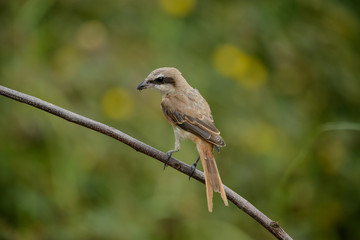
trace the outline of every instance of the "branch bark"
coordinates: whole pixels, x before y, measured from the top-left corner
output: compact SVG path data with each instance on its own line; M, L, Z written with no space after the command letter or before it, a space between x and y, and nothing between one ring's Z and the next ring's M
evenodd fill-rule
M10 89L0 85L0 94L11 99L30 105L50 113L71 122L88 128L106 135L115 139L131 147L137 151L141 152L164 163L166 162L168 156L164 153L130 136L114 128L72 112L32 96ZM285 240L291 240L292 238L280 227L278 223L270 219L245 199L231 189L224 185L224 188L228 199L232 202L239 208L257 221L278 239ZM189 176L191 175L192 170L190 166L172 157L168 164L168 165L177 170ZM196 170L192 177L200 182L205 183L204 175L202 171Z

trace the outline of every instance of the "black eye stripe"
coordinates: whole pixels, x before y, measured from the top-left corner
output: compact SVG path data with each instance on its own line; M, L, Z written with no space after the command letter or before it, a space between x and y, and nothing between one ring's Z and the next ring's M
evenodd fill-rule
M173 78L171 77L165 77L164 80L165 83L174 84L175 84L175 82Z
M159 77L154 80L149 81L150 83L157 84L166 84L164 83L171 84L175 84L175 82L173 78L169 77Z
M155 79L155 82L162 84L164 83L164 77L159 77Z

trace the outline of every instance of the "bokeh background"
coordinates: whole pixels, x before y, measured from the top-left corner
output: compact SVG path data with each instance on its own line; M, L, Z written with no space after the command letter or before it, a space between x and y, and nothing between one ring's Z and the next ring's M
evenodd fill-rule
M41 0L0 1L0 84L18 90L115 127L128 134L163 151L173 149L174 137L160 110L161 95L152 91L136 92L136 87L155 67L177 66L192 86L198 89L211 105L216 124L228 145L216 156L223 182L247 199L272 219L276 220L295 239L360 239L360 233L360 26L359 1L311 0L249 1L162 0L156 1L105 0L101 1ZM274 239L263 227L233 205L225 208L218 194L214 198L214 213L207 213L205 186L172 169L162 170L162 164L108 137L65 121L44 112L0 96L0 239ZM193 143L184 141L180 152L173 156L190 164L196 159L197 153Z

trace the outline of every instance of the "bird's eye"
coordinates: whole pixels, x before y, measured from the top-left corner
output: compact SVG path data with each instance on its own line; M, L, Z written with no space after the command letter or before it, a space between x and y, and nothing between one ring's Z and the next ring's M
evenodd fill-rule
M158 77L158 79L157 77L155 81L161 84L164 83L164 77Z

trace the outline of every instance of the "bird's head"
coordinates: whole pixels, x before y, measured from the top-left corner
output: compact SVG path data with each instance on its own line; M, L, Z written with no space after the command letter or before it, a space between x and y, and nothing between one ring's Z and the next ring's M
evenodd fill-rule
M153 88L159 91L164 95L169 94L175 91L181 87L185 85L189 86L188 85L186 81L182 76L179 70L175 68L169 67L162 67L164 68L159 68L151 72L148 76L137 88L137 89L141 91L141 90L149 88Z

